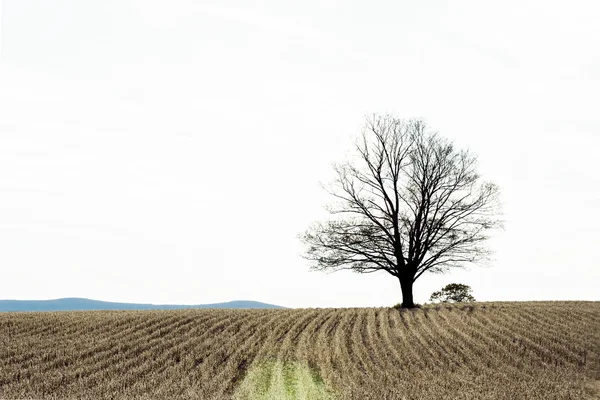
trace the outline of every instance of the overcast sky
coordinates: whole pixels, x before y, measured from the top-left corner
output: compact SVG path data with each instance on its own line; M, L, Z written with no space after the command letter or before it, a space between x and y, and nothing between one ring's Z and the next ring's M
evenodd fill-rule
M297 236L313 221L323 217L328 197L318 184L332 178L331 163L342 160L368 113L392 113L399 117L422 117L432 129L479 155L481 174L501 187L506 229L488 242L496 257L491 266L422 277L415 283L415 301L424 303L432 292L453 281L471 285L477 300L600 300L600 182L598 160L600 145L600 7L596 1L548 1L458 2L372 1L72 0L3 0L0 78L0 298L23 299L82 297L114 301L191 304L250 299L294 307L388 306L401 301L399 284L392 276L309 272Z

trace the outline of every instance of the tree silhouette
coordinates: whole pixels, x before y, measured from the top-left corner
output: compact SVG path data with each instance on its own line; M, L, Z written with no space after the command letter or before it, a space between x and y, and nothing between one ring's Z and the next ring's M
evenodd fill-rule
M421 120L403 120L388 116L375 115L367 120L361 136L356 143L354 157L343 163L334 165L336 177L328 192L337 200L327 208L331 216L328 221L314 223L300 238L306 246L305 258L311 261L311 269L327 271L350 270L360 273L384 271L398 279L401 287L403 307L414 308L413 283L426 272L444 272L451 268L486 260L489 252L483 245L489 231L499 226L498 213L498 187L492 183L482 181L476 170L476 158L467 151L455 149L452 143L427 129Z

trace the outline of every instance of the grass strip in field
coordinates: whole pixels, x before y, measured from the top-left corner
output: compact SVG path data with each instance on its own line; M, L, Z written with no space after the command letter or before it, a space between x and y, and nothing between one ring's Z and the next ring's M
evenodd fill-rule
M317 372L311 369L306 363L276 360L256 363L250 367L243 381L234 394L234 400L331 400L335 399L333 392L327 387Z

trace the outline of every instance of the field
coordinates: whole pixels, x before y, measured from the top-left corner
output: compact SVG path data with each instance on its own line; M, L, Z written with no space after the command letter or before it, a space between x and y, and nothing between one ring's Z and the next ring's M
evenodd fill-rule
M600 302L532 302L528 303L478 303L474 305L438 306L413 310L377 309L227 310L111 311L0 314L0 399L287 399L545 399L600 399Z

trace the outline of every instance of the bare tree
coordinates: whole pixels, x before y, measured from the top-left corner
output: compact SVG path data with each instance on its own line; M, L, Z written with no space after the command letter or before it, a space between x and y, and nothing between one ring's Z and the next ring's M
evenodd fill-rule
M455 149L452 143L427 129L421 120L404 121L390 116L375 116L367 119L362 135L356 143L354 158L334 166L337 177L328 192L337 200L327 208L332 218L327 221L313 224L300 238L306 246L305 258L312 261L312 269L329 271L350 270L360 273L385 271L398 279L401 287L403 307L414 308L413 283L425 272L444 272L450 268L486 260L489 252L482 244L487 238L488 231L499 226L498 213L498 187L491 182L482 182L476 171L476 158L467 151Z

